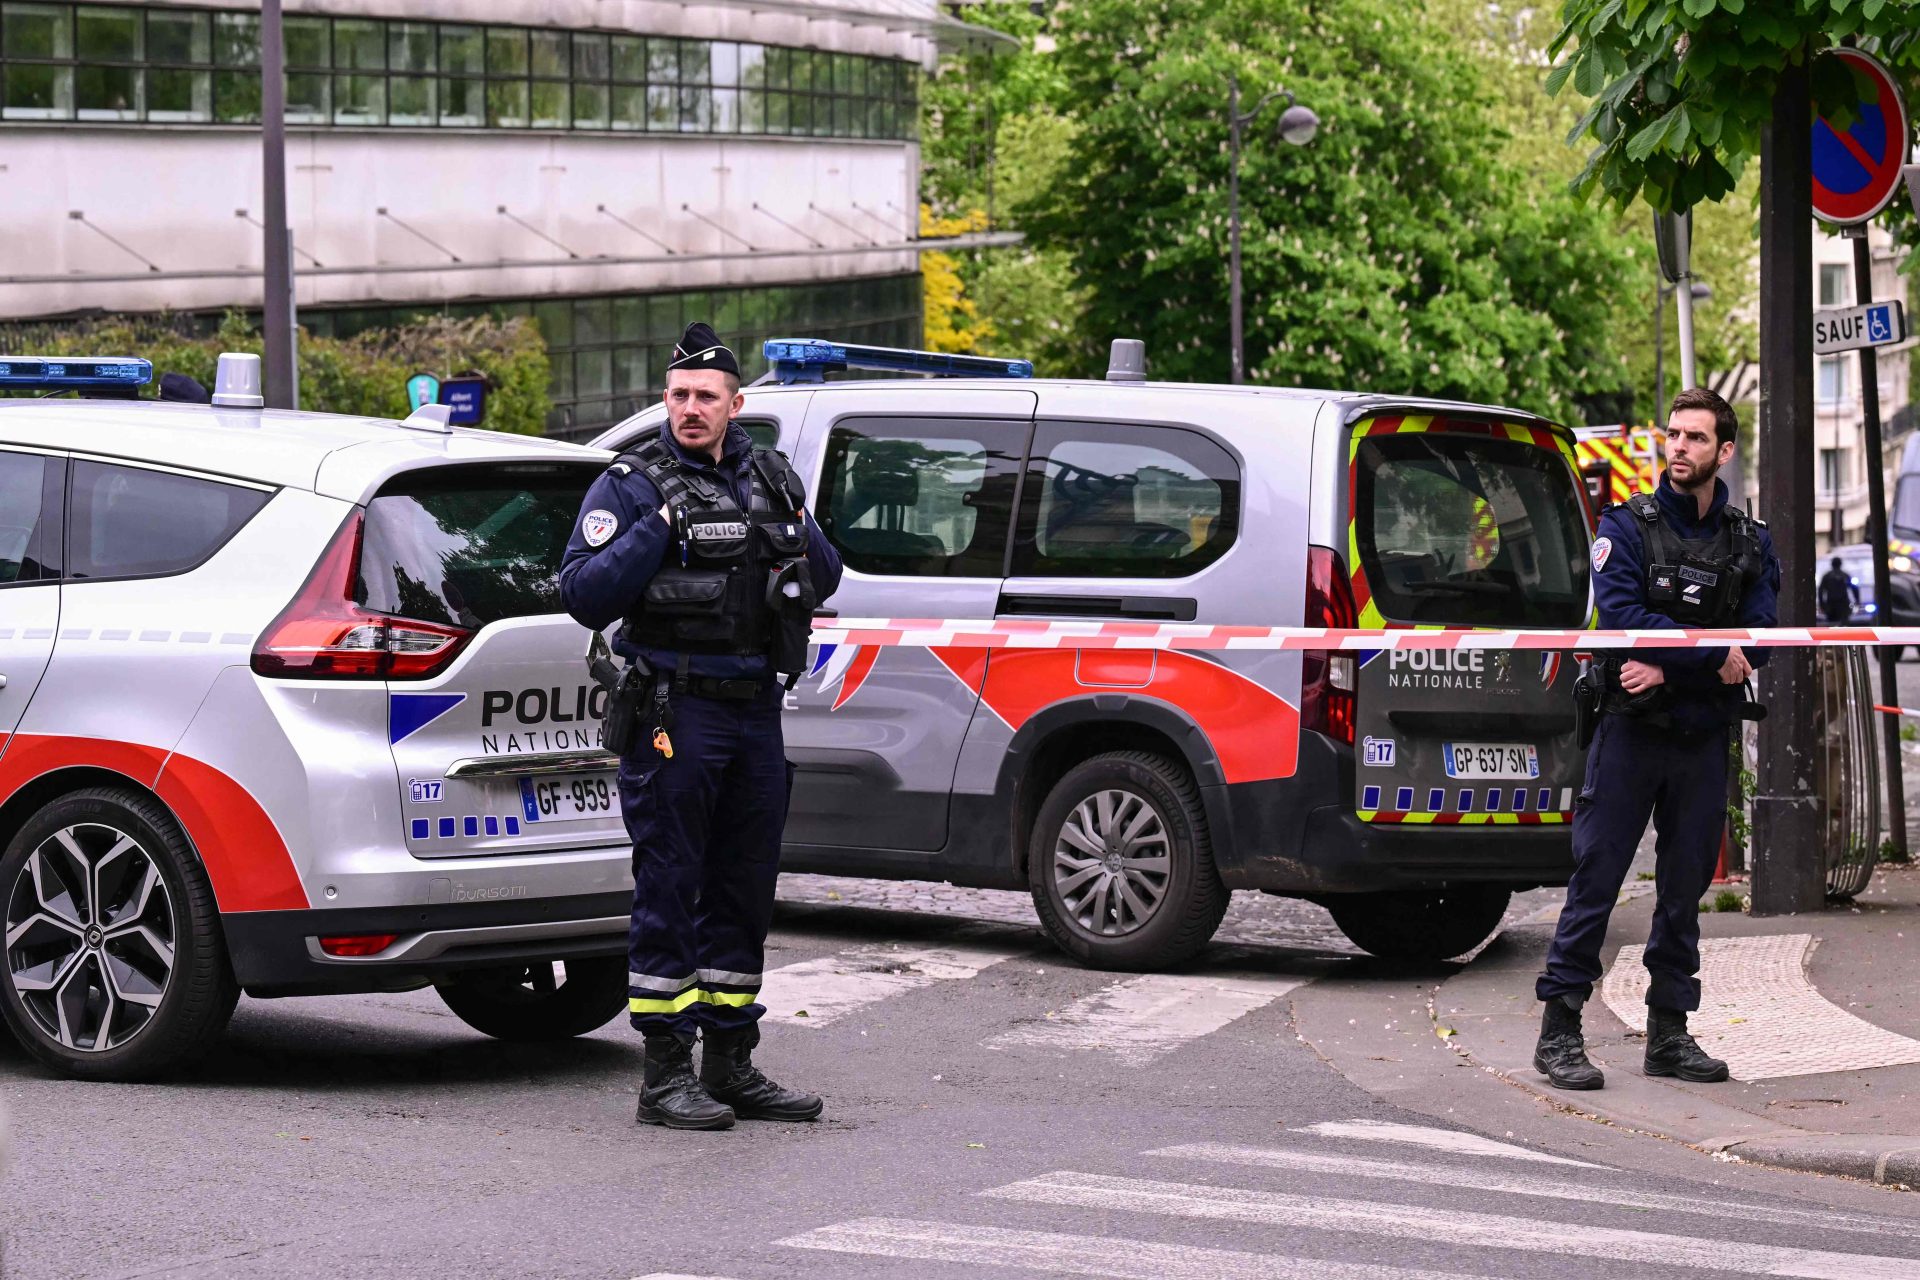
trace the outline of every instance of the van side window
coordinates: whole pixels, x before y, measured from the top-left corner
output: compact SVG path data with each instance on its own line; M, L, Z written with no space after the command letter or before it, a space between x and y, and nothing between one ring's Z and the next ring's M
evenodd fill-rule
M1225 448L1198 432L1173 428L1099 424L1041 423L1023 487L1012 571L1017 576L1175 578L1189 575L1219 559L1236 539L1241 511L1239 463Z
M0 452L0 586L21 582L32 582L54 575L51 569L43 570L41 544L47 512L44 505L48 475L60 466L58 459L32 454Z
M262 508L272 495L257 489L168 472L76 460L72 477L68 576L79 580L161 576L185 572L206 561Z
M925 420L868 418L841 420L829 435L814 516L849 568L866 574L948 577L1001 577L1016 474L1030 424L1011 420Z

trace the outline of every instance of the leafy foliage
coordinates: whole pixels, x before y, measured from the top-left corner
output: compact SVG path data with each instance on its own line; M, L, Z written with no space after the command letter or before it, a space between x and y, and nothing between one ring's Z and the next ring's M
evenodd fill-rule
M992 325L979 319L976 303L967 296L955 256L945 252L922 252L920 258L924 299L924 338L928 350L951 353L972 353L980 350L980 343L994 334ZM984 229L986 221L985 211L975 210L961 217L938 218L924 202L920 209L920 236L925 237L951 237Z
M1543 84L1551 69L1544 51L1561 25L1554 13L1513 0L1427 0L1434 15L1473 58L1489 95L1492 119L1504 136L1504 157L1543 199L1559 197L1582 169L1582 155L1564 142L1585 108L1575 94L1546 94ZM1758 357L1758 249L1753 214L1758 192L1758 168L1745 171L1733 198L1693 210L1693 276L1711 286L1712 296L1695 305L1696 349L1701 381L1730 393L1734 374ZM1626 272L1617 282L1618 311L1610 319L1610 344L1621 358L1624 385L1632 390L1631 404L1591 404L1588 420L1648 420L1658 416L1653 314L1657 274L1648 207L1637 203L1617 211L1610 229L1625 257ZM1661 328L1669 394L1678 389L1678 337L1670 299Z
M1086 294L1085 319L1074 339L1078 372L1098 372L1107 337L1145 337L1155 377L1221 381L1227 377L1227 79L1238 74L1247 102L1283 85L1321 116L1321 135L1305 149L1286 146L1271 133L1276 111L1250 129L1241 171L1248 370L1252 382L1341 386L1505 402L1568 418L1582 397L1618 389L1622 374L1609 329L1635 279L1633 259L1603 214L1529 179L1502 153L1489 94L1459 42L1424 8L1380 0L1084 0L1055 12L1057 111L1076 125L1071 166L1012 210L1040 251L1066 253Z
M416 372L484 374L489 383L486 428L529 436L542 434L549 407L549 365L545 345L536 327L526 319L433 317L414 324L339 339L315 337L302 331L298 344L301 409L385 418L404 418L409 411L404 381ZM185 373L211 390L220 352L262 352L262 339L243 312L233 311L225 315L216 335L187 333L167 318L118 317L63 326L34 325L22 336L34 354L47 356L137 352L152 361L157 376L144 395L154 397L162 372Z
M1577 182L1626 206L1637 194L1662 211L1722 200L1733 191L1743 169L1759 152L1780 76L1786 68L1810 62L1815 102L1837 103L1849 100L1848 72L1834 61L1813 56L1848 37L1882 56L1909 80L1920 67L1920 0L1565 0L1564 27L1548 48L1550 58L1572 49L1546 79L1550 93L1568 86L1591 103L1569 134L1569 142L1588 136L1596 143Z

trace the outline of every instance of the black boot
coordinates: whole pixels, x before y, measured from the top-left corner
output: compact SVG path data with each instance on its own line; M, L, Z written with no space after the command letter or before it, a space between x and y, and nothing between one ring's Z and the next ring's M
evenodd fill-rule
M636 1121L677 1129L700 1130L725 1129L735 1124L735 1112L708 1094L694 1075L692 1064L693 1035L646 1035L643 1085L636 1113Z
M760 1040L757 1023L729 1031L705 1030L699 1081L713 1098L731 1107L741 1118L796 1121L814 1120L823 1112L822 1098L779 1086L751 1064L751 1052Z
M1687 1030L1687 1019L1684 1011L1649 1006L1644 1070L1646 1075L1672 1077L1694 1082L1724 1082L1730 1078L1726 1062L1709 1057Z
M1540 1035L1533 1060L1534 1069L1545 1075L1554 1087L1569 1090L1594 1090L1604 1087L1604 1075L1588 1059L1585 1052L1580 1008L1563 995L1545 1001Z

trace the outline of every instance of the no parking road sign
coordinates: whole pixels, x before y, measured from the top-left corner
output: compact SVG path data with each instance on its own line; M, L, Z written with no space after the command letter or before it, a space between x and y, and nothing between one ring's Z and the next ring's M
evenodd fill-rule
M1823 221L1840 226L1866 222L1884 208L1898 190L1909 147L1909 123L1904 104L1888 70L1874 57L1853 48L1828 51L1848 65L1858 89L1858 101L1852 104L1854 119L1843 131L1830 122L1830 111L1817 104L1812 138L1813 212Z

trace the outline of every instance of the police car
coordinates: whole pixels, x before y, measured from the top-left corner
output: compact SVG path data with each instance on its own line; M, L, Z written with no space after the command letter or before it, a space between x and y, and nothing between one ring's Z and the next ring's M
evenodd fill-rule
M1029 889L1052 940L1085 963L1120 969L1160 969L1194 955L1217 928L1231 889L1254 889L1323 902L1351 941L1380 956L1439 959L1468 951L1497 927L1513 889L1566 882L1571 870L1570 815L1583 764L1574 735L1572 654L1436 651L1330 654L821 646L787 702L786 745L797 772L782 864L788 869ZM1321 391L1147 383L1140 344L1119 342L1107 381L1035 380L1027 363L785 340L767 343L772 383L749 388L742 424L791 457L846 571L832 605L844 617L1146 620L1260 625L1581 628L1589 617L1589 519L1571 433L1533 415L1490 406ZM665 420L657 406L603 433L595 445L619 451ZM823 381L844 367L946 377Z
M455 1014L485 1033L513 1039L571 1037L604 1024L624 1008L630 858L598 721L602 693L586 678L584 633L558 608L557 568L584 492L608 459L573 445L449 427L440 405L398 422L260 409L257 356L224 356L212 406L106 399L0 401L0 1015L35 1058L78 1077L126 1079L161 1071L214 1039L243 991L255 996L404 990L434 984ZM0 361L0 387L105 393L149 379L145 361Z

